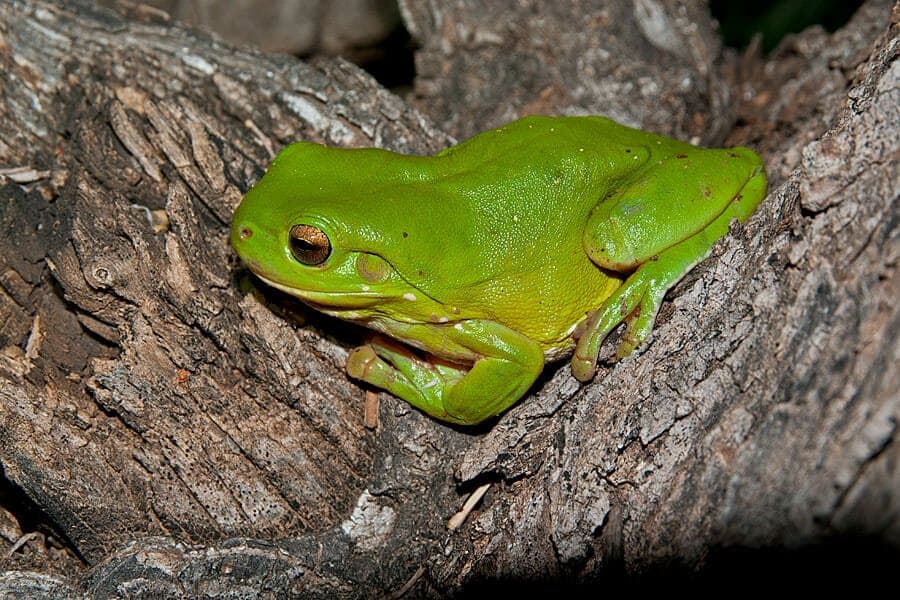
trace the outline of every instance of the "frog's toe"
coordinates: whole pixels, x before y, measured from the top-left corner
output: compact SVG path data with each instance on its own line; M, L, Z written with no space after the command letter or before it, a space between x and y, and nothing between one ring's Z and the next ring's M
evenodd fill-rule
M379 363L379 358L371 346L366 345L355 348L348 354L345 366L346 371L352 378L367 381L374 368L375 370Z
M402 397L397 388L405 388L408 384L403 375L381 357L372 346L366 345L354 349L347 357L345 368L350 377L389 391Z
M654 306L645 298L641 302L636 310L627 320L627 325L617 350L617 358L620 359L627 357L647 343L653 328L658 305Z
M626 328L617 351L617 358L621 359L631 354L636 350L646 345L654 328L656 317L661 306L665 295L668 289L668 284L657 279L650 279L644 287L638 303L625 320Z
M588 382L593 378L596 372L596 357L586 356L580 356L576 350L571 362L571 368L573 376L578 380L582 382Z
M405 375L404 370L397 365L406 366L405 362L411 360L403 354L403 349L395 344L384 345L385 339L376 336L367 344L356 348L348 355L345 368L351 377L372 383L376 385L383 386L385 382L392 382Z
M652 331L654 319L665 290L655 284L652 274L640 269L612 296L596 311L589 316L584 325L584 333L578 340L572 362L572 371L574 376L581 381L589 381L594 375L601 345L605 338L622 322L627 322L628 326L617 351L617 356L621 358L630 354L645 343Z

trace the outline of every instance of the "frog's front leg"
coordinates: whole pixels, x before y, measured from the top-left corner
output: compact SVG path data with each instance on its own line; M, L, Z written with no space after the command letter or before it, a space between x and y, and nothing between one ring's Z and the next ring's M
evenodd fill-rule
M467 320L450 325L404 325L404 336L415 333L414 339L426 340L430 348L447 359L424 360L403 346L381 337L374 338L369 344L356 349L348 356L347 369L349 375L386 390L435 418L459 424L475 424L501 413L512 405L527 391L543 368L544 358L540 347L527 337L494 322L482 320ZM472 363L470 369L461 363Z
M695 265L707 257L714 243L727 233L731 220L745 221L766 194L766 181L762 166L755 154L743 147L729 150L702 151L696 156L679 155L657 169L654 177L641 181L601 204L592 216L585 237L585 246L592 260L601 267L621 272L636 268L619 289L587 318L572 360L573 375L584 382L593 377L600 347L605 337L620 323L627 322L627 327L616 355L623 357L642 345L649 336L665 293ZM740 160L746 163L745 175L727 163Z

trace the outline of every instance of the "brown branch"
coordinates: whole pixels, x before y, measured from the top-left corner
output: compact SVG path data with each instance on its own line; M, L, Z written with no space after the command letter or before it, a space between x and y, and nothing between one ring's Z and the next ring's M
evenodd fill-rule
M547 14L554 25L538 36L534 22L508 8L509 29L492 30L484 8L456 2L452 13L424 15L405 5L404 14L423 45L418 105L460 135L525 111L592 110L614 95L627 117L658 130L715 140L739 117L732 140L755 144L766 157L774 187L759 211L668 296L649 347L638 356L604 366L592 384L580 386L563 363L551 366L532 394L492 426L471 433L453 430L382 394L376 420L364 413L365 391L347 380L341 363L360 332L319 316L248 278L226 244L230 212L278 148L296 138L424 153L446 146L450 138L357 69L341 61L302 62L234 48L164 21L127 20L85 1L0 4L0 223L0 482L0 579L0 593L108 597L123 589L166 596L199 596L212 584L306 595L378 597L396 590L431 596L486 580L640 573L674 561L692 570L726 555L722 549L810 544L853 534L893 548L900 542L896 429L898 420L897 211L897 7L871 1L835 35L811 30L786 42L767 62L721 56L707 18L696 17L697 29L682 28L677 6L662 3L664 16L629 13L612 2L608 21L589 6L572 21L614 35L566 37L565 15ZM464 104L465 79L518 66L531 75L497 82L480 107ZM621 81L677 78L687 71L699 85L680 92L669 84L634 91L644 104L614 94ZM635 51L580 89L596 39L611 40L608 56ZM453 533L446 522L485 483L494 484ZM666 16L674 38L647 45L647 28ZM5 550L36 530L40 532L7 558ZM450 24L470 23L471 38L447 42L465 28ZM439 71L437 48L452 48ZM668 69L665 55L682 57Z

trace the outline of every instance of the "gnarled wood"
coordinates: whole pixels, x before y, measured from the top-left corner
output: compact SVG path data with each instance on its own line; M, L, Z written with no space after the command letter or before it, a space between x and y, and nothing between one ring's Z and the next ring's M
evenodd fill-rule
M54 597L242 595L379 596L397 589L430 596L490 580L635 574L675 562L691 569L728 559L727 549L810 545L844 535L863 536L879 549L900 547L898 443L897 183L899 9L882 0L869 2L841 32L809 31L786 42L767 62L719 56L717 45L670 70L654 59L638 65L663 80L682 69L722 82L745 76L738 88L705 105L715 129L741 117L731 139L758 146L768 164L774 187L761 208L668 296L648 349L620 363L605 362L593 383L578 385L564 363L551 366L531 395L491 426L475 431L456 431L382 395L375 430L364 426L364 391L346 379L341 362L360 332L319 316L248 278L226 243L230 212L279 146L298 138L430 153L450 143L425 117L342 61L303 62L236 49L164 22L128 21L86 2L34 2L0 4L0 224L0 482L0 592ZM487 8L476 1L457 3L432 27L406 2L404 13L433 61L435 48L448 49L447 90L459 90L478 48L440 44L452 23L487 23ZM552 27L532 52L560 51L542 76L568 83L561 64L577 62L585 42L562 44L565 27ZM457 133L491 124L503 99L493 97L462 130L456 107L420 103ZM695 106L696 89L677 89L644 123L659 123L673 106ZM445 523L484 482L493 484L465 522L450 532ZM498 86L508 97L540 99L539 88ZM676 19L679 3L640 2L648 7ZM522 53L492 53L500 68L514 68ZM625 46L636 47L647 31L632 26ZM713 40L705 18L698 18L697 40ZM467 106L460 93L442 92L453 106ZM520 2L504 18L514 22Z

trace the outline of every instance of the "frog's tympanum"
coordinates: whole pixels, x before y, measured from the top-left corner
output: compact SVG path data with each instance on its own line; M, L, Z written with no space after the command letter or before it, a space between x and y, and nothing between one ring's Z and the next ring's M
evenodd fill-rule
M732 218L744 222L767 192L762 160L749 148L705 149L617 124L602 117L528 117L479 135L433 156L407 156L379 149L339 149L301 141L285 148L234 213L231 241L241 258L260 279L325 313L362 324L382 334L349 354L346 367L351 376L388 391L438 419L470 425L503 412L527 392L548 360L563 356L573 348L572 371L580 381L592 379L602 340L621 322L627 324L617 355L625 356L647 341L664 294L727 233Z

